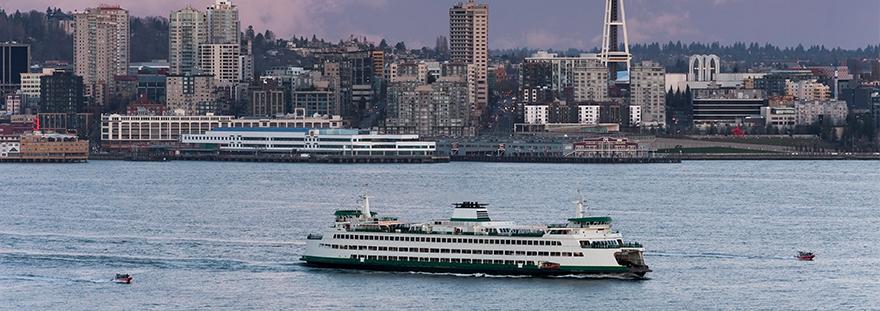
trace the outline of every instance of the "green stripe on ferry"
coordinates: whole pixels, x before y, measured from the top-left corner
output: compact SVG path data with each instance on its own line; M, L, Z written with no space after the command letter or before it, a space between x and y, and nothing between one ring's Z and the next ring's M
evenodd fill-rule
M346 258L336 258L309 256L302 256L301 260L311 263L324 264L333 264L337 265L385 267L394 268L431 269L442 270L446 269L465 270L470 270L476 273L485 272L525 273L536 272L553 272L553 270L544 270L535 265L524 265L521 269L518 265L500 264L483 264L440 262L412 261L401 261L370 259L365 260ZM556 271L568 273L624 273L629 272L628 268L621 266L562 266Z

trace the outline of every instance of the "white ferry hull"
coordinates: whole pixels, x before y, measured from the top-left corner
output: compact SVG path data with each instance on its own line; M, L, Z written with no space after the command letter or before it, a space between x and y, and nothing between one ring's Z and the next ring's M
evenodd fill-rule
M619 275L641 277L651 271L644 262L644 250L639 243L625 243L621 234L611 229L611 217L584 217L582 201L578 201L577 218L570 218L565 225L520 225L510 222L491 221L485 204L470 202L457 203L450 220L405 224L392 217L378 217L370 209L368 197L364 196L362 210L338 210L334 213L336 220L334 227L325 231L320 235L310 235L302 261L311 266L392 271L402 271L544 276L590 274Z
M584 252L584 257L559 257L484 255L472 255L445 253L423 253L376 251L356 251L333 249L333 245L359 244L348 240L338 240L330 238L323 238L319 240L309 240L305 254L300 260L313 267L407 272L451 273L468 274L515 275L542 276L580 275L607 275L642 278L650 270L647 266L624 266L617 263L614 254L623 249L598 249L584 250L574 247L567 248L563 246L558 249L561 253L566 250ZM449 247L466 247L437 244L412 243L408 245L398 243L386 243L385 245L397 245L397 249L405 248L433 249L443 250ZM494 247L483 247L490 251L499 250L504 252L502 245ZM541 267L545 263L558 263L558 267ZM639 249L629 249L633 251L643 251ZM384 245L372 243L363 244Z

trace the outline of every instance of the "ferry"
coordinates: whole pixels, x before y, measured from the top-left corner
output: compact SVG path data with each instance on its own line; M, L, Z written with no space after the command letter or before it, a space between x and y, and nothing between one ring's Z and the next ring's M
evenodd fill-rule
M421 223L403 223L392 217L380 217L370 209L369 196L363 195L361 209L335 211L335 224L320 234L309 234L305 252L301 259L307 265L317 267L372 270L473 274L547 276L582 275L603 275L641 278L651 271L644 261L644 247L638 243L624 241L621 233L612 230L611 217L589 217L585 215L583 198L576 200L576 216L564 224L538 225L522 225L506 221L493 221L489 216L488 205L476 202L455 203L451 218Z

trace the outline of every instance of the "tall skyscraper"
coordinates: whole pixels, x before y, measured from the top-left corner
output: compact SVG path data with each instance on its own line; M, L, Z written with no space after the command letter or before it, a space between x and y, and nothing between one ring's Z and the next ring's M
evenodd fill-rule
M74 63L75 73L83 78L87 95L93 97L95 103L102 106L108 104L110 99L109 93L114 76L127 74L129 64L130 32L128 11L116 6L103 5L97 8L91 8L83 12L74 13L75 18L74 51Z
M630 99L630 105L638 106L641 113L641 122L642 126L666 127L666 95L665 78L666 72L664 67L658 63L650 61L643 61L634 65L631 69L630 86L631 90Z
M235 44L202 44L199 48L199 59L201 71L205 74L212 75L217 83L226 82L232 83L237 82L242 78L241 71L241 64L242 60L240 56L241 50L239 45Z
M208 30L207 15L188 6L186 8L171 13L169 20L169 54L170 70L172 74L192 74L196 72L199 65L199 46L208 43Z
M8 43L0 43L0 95L19 88L21 84L21 74L27 74L31 61L30 52L30 46L26 44Z
M466 2L460 3L451 8L449 12L450 20L450 37L449 37L451 60L469 63L475 65L476 96L471 108L473 112L471 115L477 122L488 105L488 81L487 77L488 63L488 4L477 4L474 0L470 0ZM480 124L475 122L474 125Z
M207 20L209 27L209 41L213 44L234 44L239 45L241 41L239 12L236 6L232 4L232 0L216 0L215 5L208 7L207 12Z
M199 60L201 72L214 76L215 82L237 82L243 80L243 73L247 60L242 58L240 23L238 9L230 0L216 0L215 5L207 7L208 40L207 44L202 44L199 48Z

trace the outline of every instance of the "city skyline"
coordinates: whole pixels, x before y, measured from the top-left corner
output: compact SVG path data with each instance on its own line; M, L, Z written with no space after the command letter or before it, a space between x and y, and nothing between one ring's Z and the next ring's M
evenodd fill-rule
M715 0L711 1L683 0L653 1L635 0L626 3L632 43L679 41L686 42L758 42L787 46L806 45L824 45L828 47L859 48L880 41L880 25L871 28L871 23L877 24L875 15L880 9L880 2L865 0L849 1L845 7L839 3L816 0L798 1L798 6L791 6L789 1L778 0L760 1L761 11L750 3L759 0ZM384 38L391 42L404 41L409 47L433 46L436 36L448 35L448 22L443 12L459 1L431 1L347 0L327 1L307 0L291 1L252 0L247 2L233 1L241 9L242 29L252 24L257 31L272 30L281 37L317 35L333 41L354 35L367 37L377 42ZM546 10L546 3L522 0L504 1L486 0L491 9L489 49L526 48L568 48L591 49L601 44L602 4L599 0L593 6L583 1L561 0L552 2L553 7L565 7L565 10ZM114 3L130 11L133 16L160 16L167 18L171 12L189 5L201 10L212 4L213 0L183 1L160 0L145 2L118 0ZM47 0L11 0L2 8L8 11L37 9L58 5ZM87 0L65 1L61 8L66 11L81 10L99 5L97 1ZM523 16L522 12L534 13L534 17ZM422 27L406 26L415 24Z

